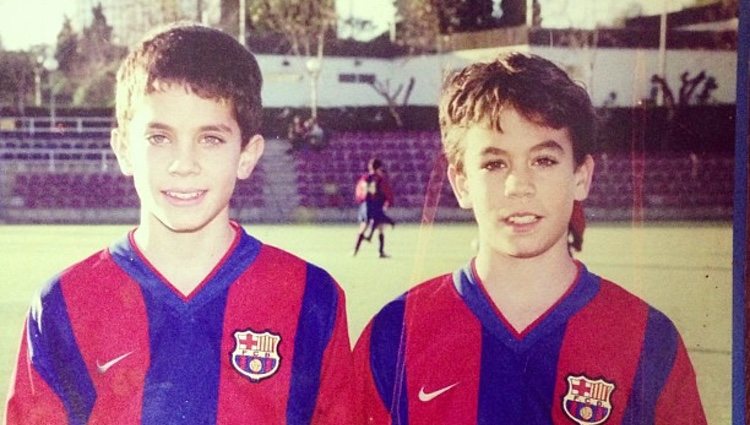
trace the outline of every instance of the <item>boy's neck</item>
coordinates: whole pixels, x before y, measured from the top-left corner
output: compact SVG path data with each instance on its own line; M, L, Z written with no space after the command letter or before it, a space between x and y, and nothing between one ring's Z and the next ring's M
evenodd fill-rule
M476 271L490 298L505 318L518 333L522 333L525 329L555 305L568 290L574 282L577 272L576 264L566 251L552 250L541 255L530 258L517 258L495 253L490 250L480 250L476 258L475 265Z
M154 223L148 220L143 220L134 233L134 240L140 251L158 272L167 279L172 286L185 296L189 295L205 278L213 270L229 249L236 235L236 231L228 222L222 223L211 223L200 230L189 232L175 232L160 223Z

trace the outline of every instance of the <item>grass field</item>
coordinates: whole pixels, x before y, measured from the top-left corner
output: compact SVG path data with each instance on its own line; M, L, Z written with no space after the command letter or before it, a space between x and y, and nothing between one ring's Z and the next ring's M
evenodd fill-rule
M584 251L579 256L593 272L615 281L669 315L681 332L696 368L701 395L711 424L729 424L731 419L731 304L732 290L731 257L732 237L730 224L663 223L641 227L624 224L608 225L594 224L587 230ZM350 256L356 230L354 226L265 226L249 226L248 231L263 241L287 249L327 269L346 289L351 338L356 339L369 318L386 302L421 280L462 266L472 254L470 243L475 234L472 226L442 224L431 228L403 225L388 233L387 249L393 258L384 260L378 259L376 246L365 245L357 258ZM124 226L0 226L0 372L0 400L4 402L24 317L30 298L43 282L69 264L104 246L127 231Z

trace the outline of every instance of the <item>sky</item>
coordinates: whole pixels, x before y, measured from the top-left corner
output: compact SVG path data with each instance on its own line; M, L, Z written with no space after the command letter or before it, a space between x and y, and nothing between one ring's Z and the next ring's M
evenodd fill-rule
M24 50L35 44L54 44L66 13L70 16L75 9L77 0L0 0L0 41L6 50ZM569 21L580 27L591 26L594 21L606 22L616 15L624 12L626 8L635 3L646 14L657 14L664 3L669 10L675 10L696 2L694 0L540 0L544 26L565 27ZM388 23L393 20L393 0L336 0L338 10L341 16L354 16L372 20L378 24L379 32L388 28Z
M6 50L24 50L35 44L52 44L56 43L56 37L62 26L63 16L73 10L75 0L0 0L0 42Z

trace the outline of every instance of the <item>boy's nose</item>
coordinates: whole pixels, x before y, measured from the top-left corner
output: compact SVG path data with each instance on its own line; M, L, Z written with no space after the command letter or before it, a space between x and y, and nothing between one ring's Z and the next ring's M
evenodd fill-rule
M198 173L200 170L200 166L192 147L183 147L178 149L175 156L169 166L169 173L179 175L186 175Z
M516 170L511 171L506 178L505 183L505 193L506 197L527 197L533 195L535 191L534 185L527 170Z

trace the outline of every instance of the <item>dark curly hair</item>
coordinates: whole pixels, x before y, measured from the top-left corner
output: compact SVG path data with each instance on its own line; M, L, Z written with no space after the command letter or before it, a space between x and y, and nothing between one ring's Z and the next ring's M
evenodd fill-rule
M462 170L464 148L462 144L462 131L472 124L485 123L501 132L500 117L503 109L511 107L528 120L539 125L556 129L568 128L573 144L575 164L580 164L591 151L595 140L596 116L589 95L583 87L577 84L561 69L550 61L539 56L520 53L511 53L492 62L472 64L448 77L444 84L439 107L439 118L444 151L449 163Z

